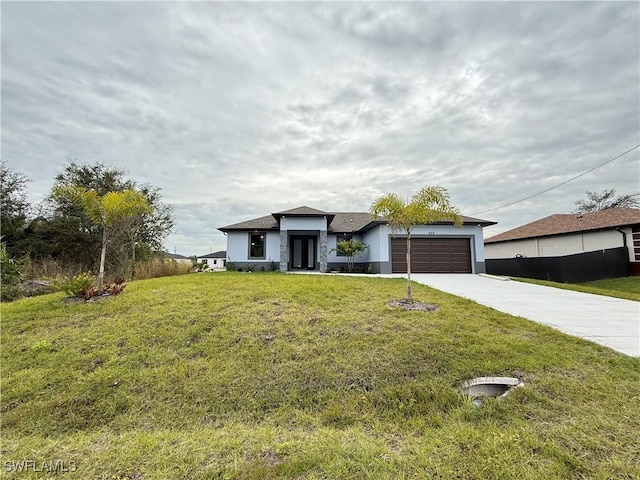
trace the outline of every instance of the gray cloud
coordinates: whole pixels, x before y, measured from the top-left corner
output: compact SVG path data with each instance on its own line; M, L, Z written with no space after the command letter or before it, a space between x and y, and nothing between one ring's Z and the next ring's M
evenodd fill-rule
M332 3L98 2L2 3L2 154L9 165L31 177L30 193L35 201L45 195L68 157L87 162L100 161L127 169L133 179L162 187L165 200L175 205L177 229L166 246L186 255L225 247L220 226L303 204L330 210L366 210L377 195L392 190L406 196L428 183L448 187L453 200L467 215L488 209L553 186L637 144L640 127L640 8L637 3L608 2ZM485 233L496 233L553 213L570 212L585 190L615 188L622 193L640 190L638 151L546 195L481 216L500 222Z

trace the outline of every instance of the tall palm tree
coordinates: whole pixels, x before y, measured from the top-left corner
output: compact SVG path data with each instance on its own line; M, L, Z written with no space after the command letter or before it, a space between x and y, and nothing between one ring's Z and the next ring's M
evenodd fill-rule
M81 207L89 219L102 228L102 240L99 275L97 281L97 289L101 293L103 288L106 253L109 230L125 220L144 214L152 214L152 209L144 195L134 190L127 190L119 192L109 192L101 196L94 190L76 186L69 185L54 187L54 196L64 198Z
M413 195L409 201L404 201L397 193L389 193L380 197L374 201L370 208L370 212L374 215L380 215L387 221L394 237L399 233L406 233L407 245L406 261L407 265L407 302L413 303L411 284L411 231L414 226L430 224L443 221L452 221L456 227L461 227L463 223L463 217L455 206L451 206L448 192L445 188L438 186L426 186Z

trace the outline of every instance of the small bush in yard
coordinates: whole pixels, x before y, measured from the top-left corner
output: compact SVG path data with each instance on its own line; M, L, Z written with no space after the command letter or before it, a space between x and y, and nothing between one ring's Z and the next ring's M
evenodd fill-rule
M194 264L194 268L195 268L197 272L203 272L208 270L210 268L209 267L208 263L204 262L197 262Z
M104 289L104 292L110 295L114 296L119 294L123 292L126 286L125 279L123 278L118 278L112 283L107 284Z
M83 288L79 293L79 294L75 296L83 298L86 300L89 300L94 297L98 296L99 294L97 287L93 285L91 285L91 286Z
M0 278L2 286L11 285L19 284L23 277L24 261L11 257L6 249L6 245L3 243L0 247Z
M85 298L88 289L94 285L95 279L93 275L89 273L83 273L70 277L64 277L61 279L54 280L54 285L56 289L65 293L70 296L77 297L81 296Z
M5 302L10 302L19 298L23 296L19 286L13 285L6 285L2 284L0 291L0 301Z

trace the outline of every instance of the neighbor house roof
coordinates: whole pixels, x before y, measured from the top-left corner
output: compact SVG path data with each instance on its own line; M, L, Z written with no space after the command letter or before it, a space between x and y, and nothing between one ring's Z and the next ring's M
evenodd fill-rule
M613 228L640 224L640 209L628 208L613 208L592 213L584 214L555 214L516 228L484 240L485 244L547 236Z
M351 233L365 231L378 224L383 224L387 222L380 216L374 216L370 213L366 212L326 212L308 207L305 206L234 224L218 228L223 232L235 230L280 230L279 222L280 218L288 216L326 216L328 221L328 231L335 233ZM483 226L493 225L495 222L464 216L464 224L477 224ZM437 224L446 224L452 222L437 222Z
M165 252L166 254L167 255L172 258L178 260L189 260L189 257L184 256L176 253Z
M199 258L226 258L227 252L225 251L220 251L216 252L200 256L196 257Z

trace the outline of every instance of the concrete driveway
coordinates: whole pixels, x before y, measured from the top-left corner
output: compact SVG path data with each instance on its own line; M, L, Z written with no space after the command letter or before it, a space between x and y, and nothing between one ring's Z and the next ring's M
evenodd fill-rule
M553 327L565 333L593 341L631 356L640 356L640 302L626 300L559 289L509 280L503 280L481 275L443 274L412 274L412 280L448 293L467 298L500 311L519 316ZM383 275L390 278L404 275Z

